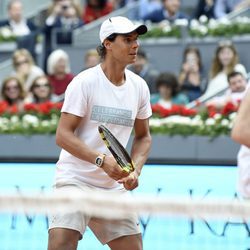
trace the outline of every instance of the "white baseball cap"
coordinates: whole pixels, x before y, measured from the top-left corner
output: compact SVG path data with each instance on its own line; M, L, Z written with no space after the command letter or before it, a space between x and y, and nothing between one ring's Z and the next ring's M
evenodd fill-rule
M115 16L117 17L112 17L104 21L101 26L99 34L99 36L102 44L104 41L104 40L112 34L127 34L132 32L135 31L140 35L144 34L147 32L147 28L146 25L142 24L136 25L131 22L128 18L120 16Z

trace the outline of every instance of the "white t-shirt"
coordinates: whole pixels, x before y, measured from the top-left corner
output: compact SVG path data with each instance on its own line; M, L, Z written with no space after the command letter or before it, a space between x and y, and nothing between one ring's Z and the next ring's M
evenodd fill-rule
M23 19L19 22L18 23L13 20L10 21L10 25L13 33L17 36L22 36L29 35L31 32L27 24L27 21L24 19Z
M145 81L141 78L127 69L125 70L126 82L120 86L116 86L109 81L105 75L100 65L94 67L86 70L77 75L68 86L65 95L64 103L62 108L62 112L70 113L83 118L79 127L74 133L90 147L100 152L110 155L98 132L98 125L105 124L124 146L126 146L133 128L135 119L146 119L150 117L152 113L150 103L150 95L148 87ZM86 161L81 160L62 149L56 170L56 183L84 183L98 187L110 189L118 189L123 187L119 184L111 178L100 168Z
M242 197L246 198L250 198L250 148L246 146L242 145L238 153L237 159L238 167L238 191L241 195ZM246 93L249 93L250 89L250 85L248 84L247 90Z

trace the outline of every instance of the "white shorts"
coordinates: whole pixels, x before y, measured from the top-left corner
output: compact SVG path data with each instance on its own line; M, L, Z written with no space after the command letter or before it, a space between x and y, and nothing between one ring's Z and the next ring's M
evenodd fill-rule
M86 215L79 212L74 213L58 214L49 217L49 230L55 228L65 228L74 230L79 231L82 236L85 231L87 226L89 227L101 243L105 244L117 238L128 235L132 235L141 233L140 228L138 216L136 214L132 214L124 219L114 220L110 220L97 218ZM80 185L69 185L57 186L56 189L61 191L69 189L76 189L76 191L82 190L85 192L99 188L90 186L83 184ZM127 192L122 190L120 194L126 194ZM112 214L112 207L110 210Z

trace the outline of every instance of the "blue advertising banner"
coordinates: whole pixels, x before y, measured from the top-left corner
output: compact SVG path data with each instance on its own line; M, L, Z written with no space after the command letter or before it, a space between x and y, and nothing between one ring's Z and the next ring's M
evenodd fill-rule
M140 218L141 227L143 238L144 250L220 250L224 249L231 250L246 250L250 248L250 223L242 220L234 220L230 218L222 220L193 220L186 218L155 216L149 214ZM149 194L154 194L157 196L198 197L202 199L210 198L214 197L235 198L237 171L236 167L183 166L174 166L148 165L144 167L140 180L140 185L134 193ZM0 250L45 250L47 247L47 242L48 236L47 232L48 220L46 215L34 215L30 214L22 215L10 213L0 214ZM0 164L0 192L15 191L21 194L23 192L30 192L34 193L43 192L50 189L53 182L55 164L10 164ZM102 246L96 239L90 230L87 230L83 238L79 243L78 249L91 250L108 249L108 246Z

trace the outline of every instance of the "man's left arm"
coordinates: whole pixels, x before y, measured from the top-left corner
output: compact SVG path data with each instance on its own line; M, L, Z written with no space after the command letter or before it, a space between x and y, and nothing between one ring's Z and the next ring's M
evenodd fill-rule
M149 119L136 119L134 127L134 135L135 133L134 139L132 145L131 153L131 157L134 163L135 169L134 171L130 173L130 175L118 181L120 183L122 183L127 190L132 190L138 186L138 179L140 175L142 168L146 161L150 150L151 144L151 139L149 127Z

